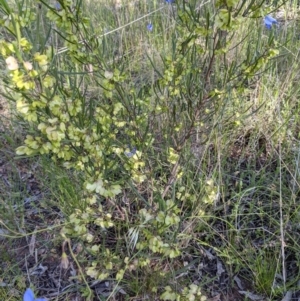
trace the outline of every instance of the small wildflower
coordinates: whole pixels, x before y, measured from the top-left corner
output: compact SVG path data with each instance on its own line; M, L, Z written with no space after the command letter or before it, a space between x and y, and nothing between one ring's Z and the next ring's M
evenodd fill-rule
M29 71L33 69L33 65L29 62L24 62L23 64L25 69Z
M46 301L46 299L42 298L35 298L34 295L33 291L29 288L27 288L23 296L23 301Z
M164 0L167 2L165 3L171 4L175 2L175 0Z
M152 23L148 23L147 26L147 30L151 32L152 30L153 32L153 27Z
M267 15L264 19L264 23L266 28L269 29L271 29L273 24L278 24L278 21L274 18L269 15Z
M136 147L134 147L134 149L133 147L131 151L125 151L124 154L128 157L130 158L134 156L135 153L136 155Z
M12 70L17 70L19 68L17 60L12 56L10 56L4 61L6 61L7 67L9 70L14 71Z
M62 8L61 4L60 3L56 1L54 6L56 10L61 10Z

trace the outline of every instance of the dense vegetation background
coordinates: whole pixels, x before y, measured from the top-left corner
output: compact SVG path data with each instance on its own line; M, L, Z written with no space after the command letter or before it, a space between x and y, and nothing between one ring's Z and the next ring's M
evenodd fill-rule
M31 287L35 294L49 300L202 300L300 300L299 253L299 224L300 220L299 165L300 154L299 135L299 42L298 2L251 0L127 1L61 0L52 2L41 0L0 0L1 23L0 54L1 73L0 144L0 300L20 300L26 288Z

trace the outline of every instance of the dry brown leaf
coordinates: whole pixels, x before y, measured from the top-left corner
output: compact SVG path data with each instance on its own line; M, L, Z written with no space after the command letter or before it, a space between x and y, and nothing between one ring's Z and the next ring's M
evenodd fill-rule
M29 244L29 252L32 257L34 254L36 239L36 233L34 232L31 237ZM36 232L36 229L35 230Z

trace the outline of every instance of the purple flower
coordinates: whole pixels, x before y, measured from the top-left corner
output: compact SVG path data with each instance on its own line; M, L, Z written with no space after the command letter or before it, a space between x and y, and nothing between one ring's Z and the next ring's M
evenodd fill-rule
M56 1L54 6L55 6L56 11L57 10L61 10L62 8L61 4L57 1Z
M135 155L137 150L136 147L134 147L130 150L130 146L128 147L130 151L128 151L130 152L126 151L124 152L126 156L130 158L134 156Z
M151 32L152 30L153 32L153 27L152 23L148 23L147 26L147 30Z
M274 18L269 15L267 15L264 19L264 23L267 29L271 29L273 24L278 24L278 21Z
M33 291L29 288L27 288L23 296L23 301L46 301L46 299L40 298L35 298L34 295Z

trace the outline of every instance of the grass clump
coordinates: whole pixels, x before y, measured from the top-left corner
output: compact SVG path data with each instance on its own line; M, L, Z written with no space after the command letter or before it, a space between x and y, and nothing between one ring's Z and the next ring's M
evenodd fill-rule
M10 121L4 123L1 138L5 178L11 189L1 188L3 192L0 234L15 252L3 256L9 262L18 263L22 284L13 284L22 290L31 283L42 296L63 300L81 297L85 300L218 300L243 300L257 295L278 301L288 292L297 296L298 258L298 157L298 87L294 84L298 77L297 33L295 27L285 21L269 30L263 27L261 20L266 14L278 8L269 4L240 1L206 2L196 1L172 3L150 2L128 2L102 3L62 0L52 4L42 0L37 3L28 0L21 4L1 1L2 26L0 45L1 63L5 72L1 74L3 98L12 105ZM5 284L3 293L10 295L9 286ZM26 177L20 176L22 166ZM18 131L11 133L17 123ZM32 15L33 7L38 13Z

